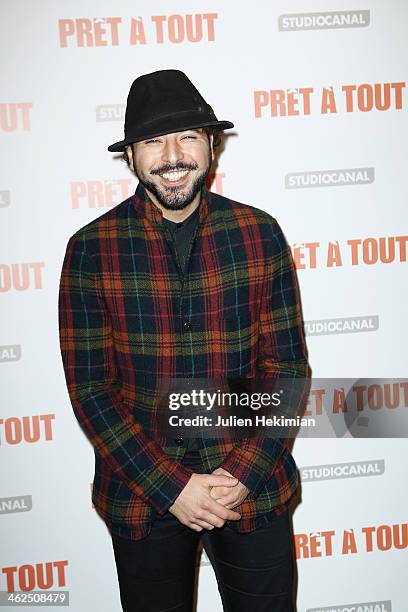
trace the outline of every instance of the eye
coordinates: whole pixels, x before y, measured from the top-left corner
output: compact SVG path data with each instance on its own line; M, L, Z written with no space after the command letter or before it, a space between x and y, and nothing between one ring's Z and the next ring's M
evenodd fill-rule
M197 137L194 135L186 135L182 138L185 139L191 139L195 140Z
M158 143L159 141L159 139L148 139L150 140L146 140L145 143L146 144L154 143Z

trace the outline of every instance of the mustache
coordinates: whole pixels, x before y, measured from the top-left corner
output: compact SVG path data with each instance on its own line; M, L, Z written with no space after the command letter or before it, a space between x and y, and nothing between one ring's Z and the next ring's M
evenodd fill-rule
M179 162L176 164L165 164L157 168L152 169L149 174L155 175L159 175L168 172L172 171L189 170L195 170L198 168L198 164L191 162L192 163Z

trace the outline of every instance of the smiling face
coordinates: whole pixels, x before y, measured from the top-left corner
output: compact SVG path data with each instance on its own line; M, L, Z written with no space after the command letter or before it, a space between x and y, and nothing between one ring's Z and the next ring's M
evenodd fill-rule
M182 210L200 196L201 190L209 173L213 157L213 136L208 136L204 130L201 128L168 134L139 142L127 147L128 156L134 168L135 173L153 201L159 203L168 210Z

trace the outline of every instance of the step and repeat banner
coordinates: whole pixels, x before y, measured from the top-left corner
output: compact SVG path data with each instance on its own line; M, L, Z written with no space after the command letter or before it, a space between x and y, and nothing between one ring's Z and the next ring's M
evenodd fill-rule
M0 190L0 369L2 397L0 419L0 567L0 591L47 592L62 591L74 612L120 611L116 572L109 534L91 504L94 452L78 425L69 402L59 351L57 302L59 278L67 240L75 231L132 195L138 182L119 155L108 153L108 145L122 138L125 104L131 82L141 74L169 67L184 70L219 116L233 122L211 177L213 191L268 211L279 221L290 244L298 272L313 377L345 377L359 388L358 428L347 427L340 438L298 438L293 451L302 478L301 497L293 515L298 574L298 610L304 612L405 612L407 608L408 507L405 430L396 428L386 437L375 437L377 428L369 428L374 416L408 411L406 375L407 183L407 4L401 0L333 2L298 0L273 2L154 0L31 2L4 0L1 7L2 88L0 102L1 169ZM197 609L201 612L222 610L212 566L202 554ZM309 401L308 414L318 416L327 398L316 388ZM335 403L332 410L347 414L347 403Z

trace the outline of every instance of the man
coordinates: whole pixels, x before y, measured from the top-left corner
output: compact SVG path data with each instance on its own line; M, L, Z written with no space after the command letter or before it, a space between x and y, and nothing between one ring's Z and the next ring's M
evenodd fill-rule
M296 275L288 245L276 220L262 210L210 193L205 186L220 131L234 127L229 121L218 121L213 111L183 72L167 69L138 77L132 84L126 104L125 139L110 146L109 151L121 151L140 181L135 195L80 229L69 240L61 273L59 311L61 349L67 385L74 412L95 450L95 473L92 500L111 533L123 610L140 612L172 610L191 612L193 605L196 548L200 537L213 565L225 611L292 611L293 555L288 506L299 483L295 463L284 441L260 435L235 441L227 436L188 438L165 436L155 430L153 405L156 391L162 380L227 377L242 378L279 373L303 377L310 376Z

